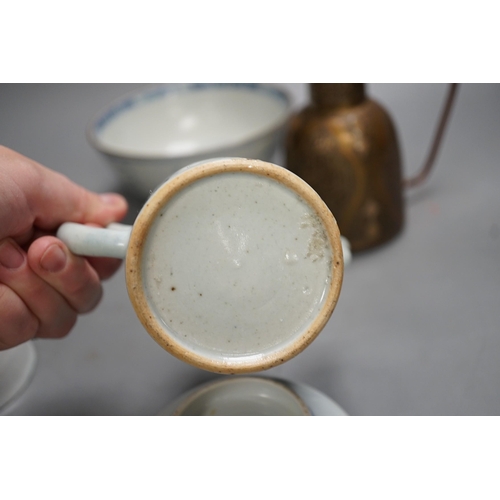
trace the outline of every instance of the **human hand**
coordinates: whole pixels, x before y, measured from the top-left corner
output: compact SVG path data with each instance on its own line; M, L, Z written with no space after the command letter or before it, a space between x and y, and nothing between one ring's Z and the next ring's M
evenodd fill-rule
M101 226L121 220L127 212L127 204L124 198L116 194L95 194L72 182L67 178L7 148L0 146L0 350L11 348L35 337L56 338L65 336L75 324L78 314L90 311L97 305L102 295L101 281L111 276L118 268L121 261L107 258L86 258L73 255L61 241L52 235L61 224L68 221Z

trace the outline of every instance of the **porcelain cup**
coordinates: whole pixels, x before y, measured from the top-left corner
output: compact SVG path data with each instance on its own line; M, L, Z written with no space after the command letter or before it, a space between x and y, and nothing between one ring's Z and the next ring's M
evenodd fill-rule
M166 406L158 415L165 416L347 416L345 410L325 394L312 387L305 384L293 382L288 380L258 376L230 376L206 382L180 395Z
M163 414L177 416L311 416L311 412L304 400L286 385L277 380L255 377L244 376L235 378L226 378L207 383L191 391L169 407Z
M334 217L316 192L300 178L286 169L264 161L239 158L220 158L196 163L180 170L153 192L131 227L113 225L111 229L93 228L71 223L63 224L57 234L76 255L124 257L128 294L138 317L149 334L171 354L193 365L213 372L234 374L260 371L281 364L299 353L315 339L331 316L339 296L344 268L341 238Z

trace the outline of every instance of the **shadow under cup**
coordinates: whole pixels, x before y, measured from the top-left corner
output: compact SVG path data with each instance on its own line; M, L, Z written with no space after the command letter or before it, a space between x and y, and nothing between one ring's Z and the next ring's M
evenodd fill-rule
M337 225L330 211L311 187L286 169L262 161L241 159L218 159L183 170L160 187L144 206L132 229L126 260L126 280L131 301L141 322L156 341L176 357L201 368L220 373L249 373L273 367L295 356L314 340L328 320L337 302L343 275L342 249Z

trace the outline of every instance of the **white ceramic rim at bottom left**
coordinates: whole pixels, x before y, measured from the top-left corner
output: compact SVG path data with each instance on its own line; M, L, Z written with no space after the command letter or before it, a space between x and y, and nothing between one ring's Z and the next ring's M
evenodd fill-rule
M0 413L20 396L29 384L33 376L36 364L36 349L31 341L4 351L0 351Z

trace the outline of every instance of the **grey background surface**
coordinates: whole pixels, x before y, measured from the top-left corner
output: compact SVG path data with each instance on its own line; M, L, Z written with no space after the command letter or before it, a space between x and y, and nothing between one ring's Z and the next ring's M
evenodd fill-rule
M303 353L281 366L261 374L309 384L332 398L352 415L500 415L500 147L500 85L465 84L460 87L453 114L434 173L424 186L406 193L406 228L400 237L384 247L356 257L346 271L340 301L324 331ZM63 340L36 340L38 363L33 381L20 397L3 411L8 415L154 415L185 390L217 376L184 364L158 347L141 326L129 302L122 269L105 284L105 296L97 310L80 318L72 333ZM85 127L94 114L113 99L142 85L134 84L84 84L4 85L0 85L0 143L63 173L88 188L100 192L119 189L117 177L85 140ZM426 155L448 84L367 84L367 92L387 108L398 128L406 176L418 171ZM291 91L296 109L308 102L307 84L280 84ZM141 205L132 199L127 220L132 222ZM282 153L277 153L276 162L282 162Z

